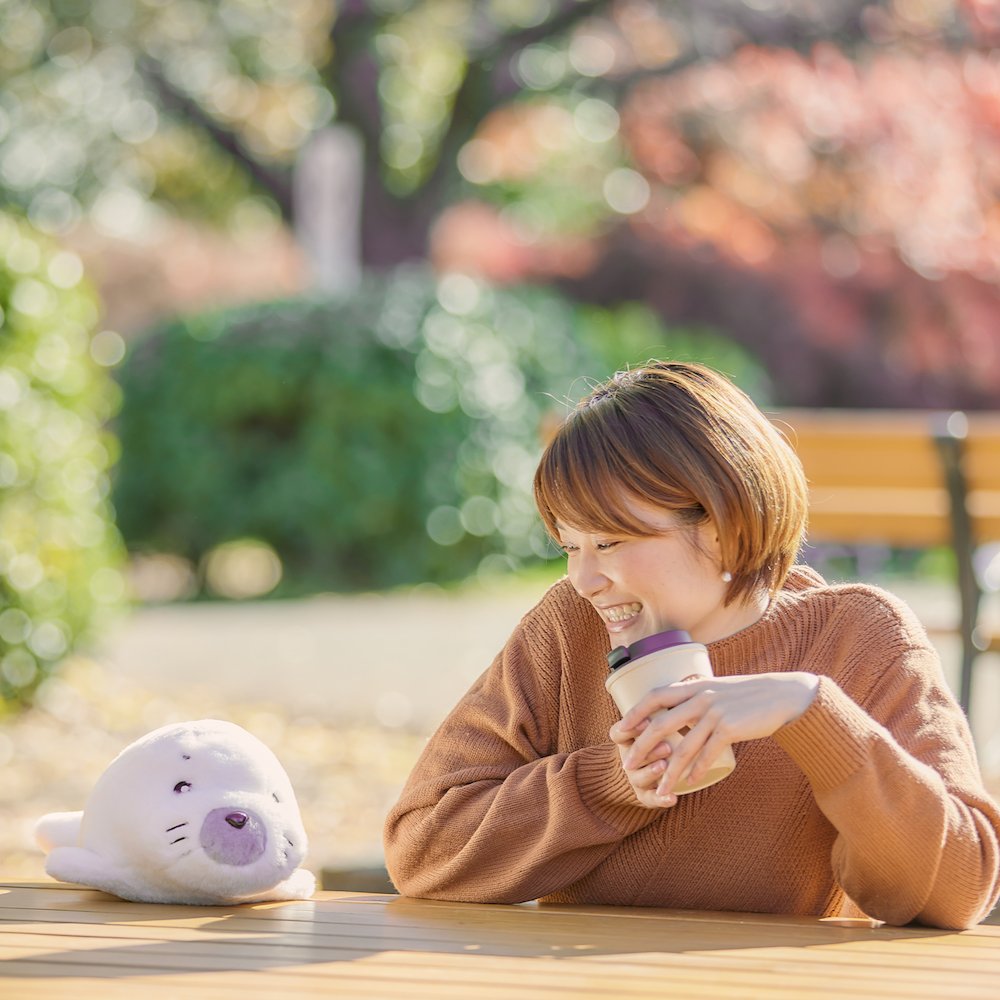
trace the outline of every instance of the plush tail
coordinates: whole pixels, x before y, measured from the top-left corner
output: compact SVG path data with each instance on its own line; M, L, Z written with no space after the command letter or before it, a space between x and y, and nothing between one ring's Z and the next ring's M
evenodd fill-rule
M77 811L52 813L44 815L37 821L34 829L35 839L42 849L47 853L58 847L76 846L78 839L83 813Z

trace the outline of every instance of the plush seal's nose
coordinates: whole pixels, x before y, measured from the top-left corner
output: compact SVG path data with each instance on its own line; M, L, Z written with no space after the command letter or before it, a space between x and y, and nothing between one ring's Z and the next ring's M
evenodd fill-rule
M220 807L209 812L204 821L200 833L200 843L207 856L218 863L233 866L243 866L253 863L264 854L267 843L267 830L260 816L251 811Z

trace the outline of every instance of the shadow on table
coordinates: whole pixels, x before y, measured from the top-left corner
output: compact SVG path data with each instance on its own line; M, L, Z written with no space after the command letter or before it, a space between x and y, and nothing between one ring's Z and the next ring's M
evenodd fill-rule
M798 918L752 914L697 914L685 911L623 907L565 907L533 904L511 907L415 900L404 897L342 894L338 906L320 906L313 901L255 904L238 907L183 907L128 903L94 890L82 890L42 911L28 903L28 890L0 889L0 904L7 913L1 923L9 944L11 932L36 933L43 922L47 939L57 936L60 921L72 927L72 948L36 951L0 962L0 977L126 979L168 975L279 970L369 959L385 952L525 958L576 959L599 955L731 952L759 948L816 948L862 939L890 940L952 933L928 928L873 926L871 921L802 923ZM657 920L655 946L650 947L649 920ZM173 934L174 940L143 940L144 927L150 939ZM592 917L613 915L616 920L596 923ZM93 936L81 930L81 924L94 927ZM24 921L11 914L23 907ZM90 948L86 939L106 942Z

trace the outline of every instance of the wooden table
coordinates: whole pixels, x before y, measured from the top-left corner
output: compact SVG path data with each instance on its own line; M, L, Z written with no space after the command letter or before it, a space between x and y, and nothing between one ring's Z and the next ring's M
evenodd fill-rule
M786 998L839 997L902 1000L1000 997L1000 927L985 926L959 933L922 928L892 928L864 922L841 924L811 918L612 907L497 906L432 902L365 893L322 892L313 901L216 908L126 903L99 892L60 885L0 882L0 996L5 1000L28 998L201 998L328 997L556 1000L563 998Z

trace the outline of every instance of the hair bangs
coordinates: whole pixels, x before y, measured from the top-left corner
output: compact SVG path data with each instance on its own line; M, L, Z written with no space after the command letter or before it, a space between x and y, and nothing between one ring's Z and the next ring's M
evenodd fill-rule
M559 524L587 531L641 536L653 533L652 528L629 510L628 500L648 501L652 499L637 479L638 471L628 455L615 448L604 428L589 428L582 412L576 412L566 423L544 453L536 473L534 487L536 504L549 533L557 540ZM662 495L662 484L656 500L665 506L672 506L669 498Z

